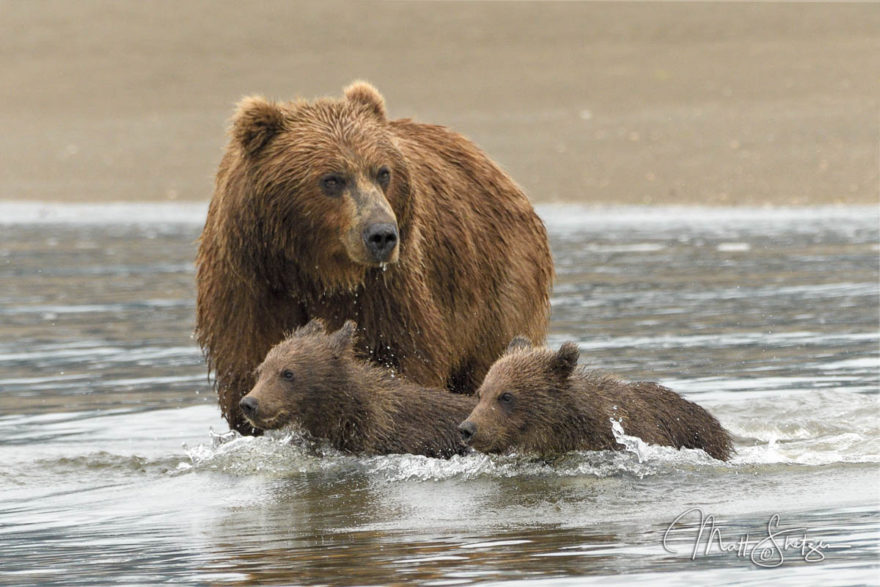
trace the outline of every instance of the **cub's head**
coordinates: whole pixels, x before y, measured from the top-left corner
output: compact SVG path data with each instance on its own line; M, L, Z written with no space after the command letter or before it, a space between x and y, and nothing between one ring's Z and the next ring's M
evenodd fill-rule
M397 147L386 116L384 99L375 88L365 82L356 82L345 89L344 98L276 103L257 97L247 97L240 102L232 123L231 146L226 158L230 169L228 183L239 182L238 186L246 195L239 205L247 207L266 248L284 253L286 262L295 263L300 272L309 272L329 290L353 287L362 282L368 269L396 263L406 249L410 185L406 161Z
M347 365L355 359L352 348L356 327L354 322L348 321L337 331L329 333L318 318L295 331L283 341L272 348L256 370L256 382L251 391L240 400L239 406L246 419L255 427L261 429L276 429L295 422L317 436L325 424L336 416L328 412L335 403L333 399L345 394Z
M481 452L498 453L510 450L543 453L554 444L555 423L563 421L563 416L569 408L567 396L563 391L568 388L570 378L577 364L579 353L577 346L571 342L564 343L558 351L542 347L533 347L529 341L521 337L513 339L504 355L493 364L477 392L478 403L470 415L459 427L463 442Z

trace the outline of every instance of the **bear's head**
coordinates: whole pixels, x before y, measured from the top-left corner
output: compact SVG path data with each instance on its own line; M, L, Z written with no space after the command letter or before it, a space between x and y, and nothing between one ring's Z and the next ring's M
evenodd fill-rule
M566 414L571 408L569 395L570 379L577 365L579 354L577 346L571 342L564 343L557 352L544 347L534 347L526 338L516 337L509 345L504 355L493 364L477 392L478 403L469 416L459 427L463 442L481 452L498 453L513 450L542 453L557 443L553 435L558 433L558 423L563 422Z
M363 282L367 270L396 263L406 251L410 210L410 182L406 163L386 118L384 99L373 86L357 81L344 90L344 98L274 103L259 97L243 98L233 119L231 134L236 170L226 181L237 182L244 201L236 205L251 211L238 219L242 229L261 232L248 240L259 243L271 257L266 266L296 266L296 271L308 273L327 290L350 289Z
M335 411L345 400L347 386L347 365L355 360L352 348L356 327L354 321L348 321L337 331L328 334L321 319L313 319L270 350L255 372L256 382L251 391L240 400L239 406L243 414L254 427L265 430L280 428L291 423L299 423L305 430L320 436L325 427L339 420Z

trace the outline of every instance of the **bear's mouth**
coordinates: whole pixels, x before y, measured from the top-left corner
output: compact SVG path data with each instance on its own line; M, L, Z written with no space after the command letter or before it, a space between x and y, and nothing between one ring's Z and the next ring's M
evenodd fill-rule
M346 251L349 260L356 265L369 268L385 269L389 266L397 263L399 259L399 247L395 246L392 250L382 254L375 254L359 243L352 245L347 244Z
M245 415L246 420L254 427L263 430L271 430L280 428L289 423L291 418L290 413L284 410L282 410L268 418L260 416L251 416Z

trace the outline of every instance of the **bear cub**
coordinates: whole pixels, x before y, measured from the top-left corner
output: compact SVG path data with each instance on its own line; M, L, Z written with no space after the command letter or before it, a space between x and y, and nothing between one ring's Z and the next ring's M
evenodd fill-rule
M313 437L328 440L335 449L348 453L381 455L406 453L442 458L466 452L456 425L468 415L476 403L475 398L438 389L425 388L405 380L391 371L356 357L354 348L356 324L347 320L339 330L328 333L322 320L314 319L272 348L256 371L256 385L240 401L241 412L253 426L263 430L280 428L288 424L296 424Z
M504 355L492 366L477 393L478 404L459 428L463 441L478 451L497 454L511 449L548 456L574 450L618 450L625 448L614 439L611 420L619 421L626 434L638 437L650 444L701 449L716 459L727 460L733 451L730 435L712 415L702 408L659 384L648 382L630 383L577 366L579 352L575 343L567 342L557 351L532 345L528 340L518 336L510 344Z

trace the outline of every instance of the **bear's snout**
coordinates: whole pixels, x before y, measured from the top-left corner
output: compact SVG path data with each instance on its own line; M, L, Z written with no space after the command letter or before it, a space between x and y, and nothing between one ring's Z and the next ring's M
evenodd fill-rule
M399 240L398 229L395 223L383 223L370 224L363 232L363 239L367 250L375 262L380 263L387 262L391 257Z
M470 445L477 431L476 425L470 420L466 420L459 425L458 429L460 433L462 442L466 445Z
M247 395L239 401L239 406L243 414L250 420L256 418L258 411L259 404L257 398Z

